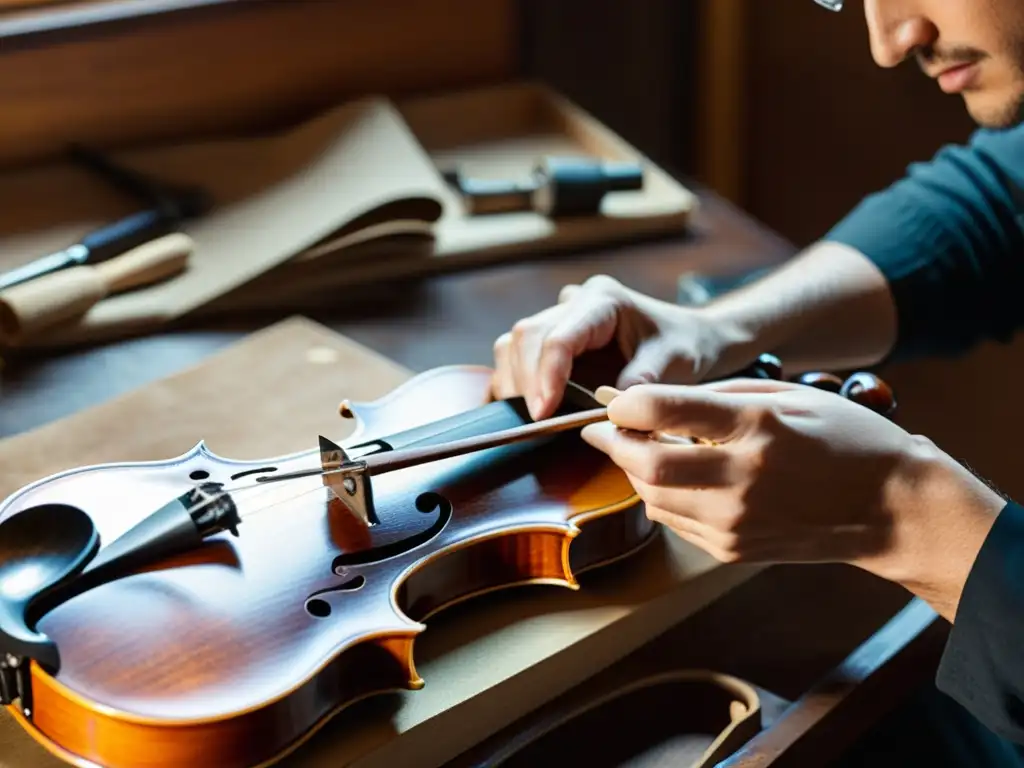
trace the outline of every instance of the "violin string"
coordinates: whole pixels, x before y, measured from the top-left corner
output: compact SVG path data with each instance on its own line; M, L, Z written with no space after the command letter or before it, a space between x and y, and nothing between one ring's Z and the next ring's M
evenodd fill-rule
M324 469L322 466L305 470L298 470L281 477L270 475L263 481L255 481L232 487L223 487L194 506L190 507L190 511L198 511L220 500L242 491L258 489L268 490L280 483L286 483L291 481L315 478L322 478L337 474L348 474L361 465L356 461L344 461L340 466ZM312 489L293 495L285 497L268 506L270 507L298 498L312 490ZM240 519L264 510L265 507L247 511L245 514L239 513ZM196 483L192 489L205 494L200 483ZM355 470L366 472L368 468L363 464L360 469ZM605 409L595 409L603 413Z
M269 484L255 482L243 484L207 496L200 502L188 508L190 513L200 511L213 504L240 491L255 490L260 490L265 493L274 489L277 484ZM246 519L281 504L287 503L326 487L321 485L317 485L308 489L280 498L269 504L239 512L238 519ZM198 483L192 489L201 490ZM294 479L307 479L313 475L306 478L291 478Z

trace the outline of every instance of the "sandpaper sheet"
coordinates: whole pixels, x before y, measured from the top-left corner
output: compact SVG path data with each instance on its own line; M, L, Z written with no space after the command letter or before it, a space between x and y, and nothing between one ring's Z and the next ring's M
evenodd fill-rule
M627 562L585 575L580 592L557 588L511 590L469 602L431 617L415 648L416 667L427 683L424 690L383 695L345 710L301 748L279 764L288 768L438 766L617 660L748 578L757 569L723 566L674 536L662 536ZM219 455L240 459L266 458L313 448L320 433L342 441L355 426L337 413L340 400L375 400L409 378L411 372L378 354L305 318L293 318L260 331L186 370L92 408L0 442L0 493L6 496L29 482L72 467L118 460L159 460L182 454L202 439ZM57 768L60 764L21 731L6 712L0 712L0 768Z

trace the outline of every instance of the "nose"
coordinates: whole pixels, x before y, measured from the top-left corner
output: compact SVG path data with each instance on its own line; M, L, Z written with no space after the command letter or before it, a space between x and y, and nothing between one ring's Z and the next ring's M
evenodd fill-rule
M936 28L917 8L918 3L914 0L864 0L866 20L869 32L871 52L874 60L881 67L895 67L912 55L915 50L929 47L935 43L938 33Z

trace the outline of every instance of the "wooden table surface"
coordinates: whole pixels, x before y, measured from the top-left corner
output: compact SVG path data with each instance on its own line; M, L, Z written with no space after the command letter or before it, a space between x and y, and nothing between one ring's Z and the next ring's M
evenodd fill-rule
M338 294L337 311L305 314L417 371L452 363L492 363L492 341L520 318L552 304L561 286L598 273L609 274L639 290L662 299L674 300L678 275L689 270L725 273L778 262L792 255L794 247L712 195L702 194L702 205L688 237L432 278L416 285L390 288L375 296ZM769 568L689 620L684 642L672 644L672 655L689 665L710 667L743 677L789 700L797 698L905 605L909 595L858 570L840 566L789 566ZM105 400L194 363L245 334L295 312L286 307L279 313L186 329L94 348L8 360L2 375L0 437L15 434Z

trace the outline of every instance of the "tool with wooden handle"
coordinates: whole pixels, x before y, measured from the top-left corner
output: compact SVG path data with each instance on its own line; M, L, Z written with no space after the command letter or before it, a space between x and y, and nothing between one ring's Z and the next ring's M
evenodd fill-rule
M13 344L34 333L85 314L96 304L108 296L165 280L183 271L194 249L194 242L187 234L176 232L154 239L106 261L93 265L83 265L59 270L0 292L0 335L4 343Z

